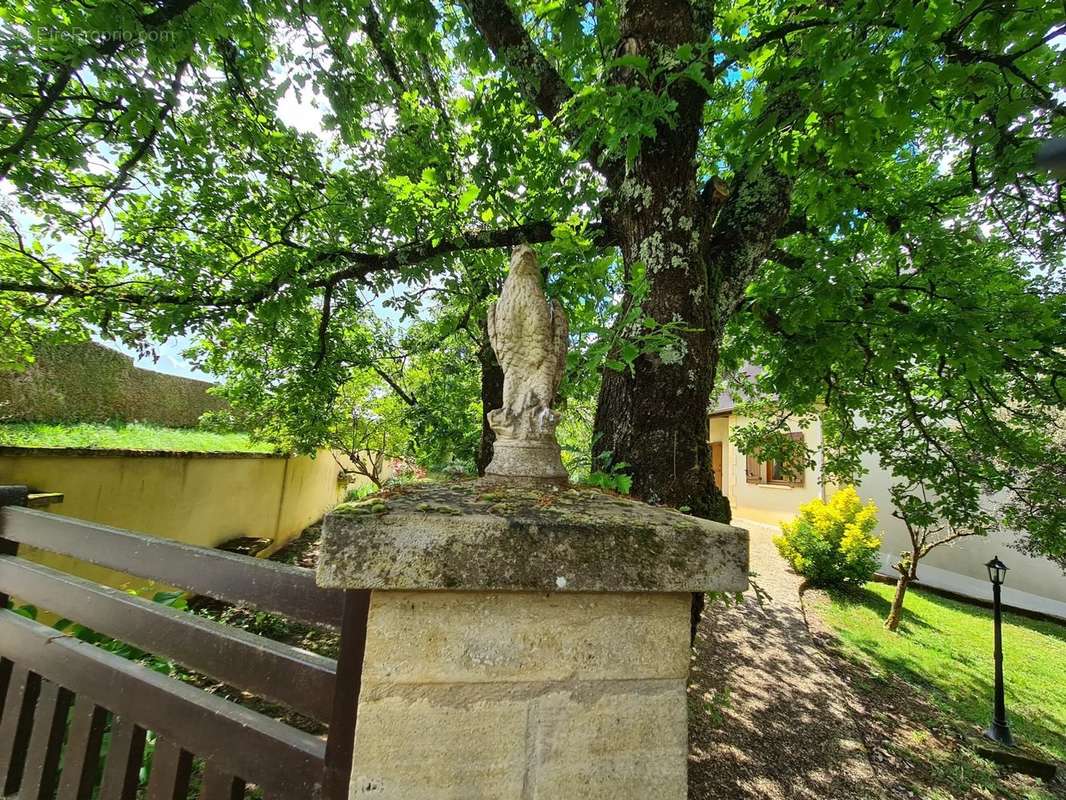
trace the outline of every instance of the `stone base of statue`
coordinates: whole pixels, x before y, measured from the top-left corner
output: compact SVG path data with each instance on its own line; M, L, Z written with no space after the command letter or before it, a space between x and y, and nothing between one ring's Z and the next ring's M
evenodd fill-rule
M688 736L687 694L691 592L715 590L734 592L747 588L747 532L591 489L544 486L487 486L477 480L447 484L424 483L390 489L384 496L339 507L325 519L318 568L320 586L372 590L349 798L353 800L442 800L550 798L554 800L686 800Z
M487 484L507 483L512 484L523 483L528 484L551 483L566 487L568 483L568 474L562 463L560 447L556 441L497 439L493 445L493 459L486 468L483 482Z
M568 485L568 475L562 463L560 447L554 433L561 416L548 408L532 408L522 415L512 415L505 409L498 409L489 413L488 420L497 437L493 444L493 458L486 468L483 482L487 484L505 483L515 485L555 484L562 486Z

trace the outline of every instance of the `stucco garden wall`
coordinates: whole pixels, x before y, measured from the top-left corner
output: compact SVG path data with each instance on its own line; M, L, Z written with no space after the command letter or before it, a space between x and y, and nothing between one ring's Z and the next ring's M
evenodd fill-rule
M314 458L232 453L167 453L0 447L0 484L24 484L40 490L63 492L65 502L48 507L50 512L211 548L236 537L249 536L274 540L264 556L283 546L340 500L345 488L338 480L340 467L327 451ZM121 588L147 590L151 584L63 557L45 554L40 560L53 566Z
M81 343L43 347L36 354L37 361L21 373L0 374L0 421L19 422L37 421L100 422L111 420L137 421L172 427L194 427L204 412L225 408L225 402L206 393L210 383L137 368L129 356L91 342Z

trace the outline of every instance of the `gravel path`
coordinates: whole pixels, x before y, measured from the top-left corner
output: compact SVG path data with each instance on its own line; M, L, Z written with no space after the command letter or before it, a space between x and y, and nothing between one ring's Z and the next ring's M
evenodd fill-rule
M749 596L737 607L707 611L699 629L689 691L690 713L689 800L786 800L814 798L821 800L873 800L882 796L852 713L861 706L844 677L834 672L832 660L817 647L805 624L799 596L800 578L789 571L771 542L773 528L752 525L751 531L751 565L763 602Z

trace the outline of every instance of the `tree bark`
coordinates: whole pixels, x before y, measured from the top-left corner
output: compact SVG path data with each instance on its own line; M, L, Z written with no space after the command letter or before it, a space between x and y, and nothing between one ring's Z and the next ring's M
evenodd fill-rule
M490 411L503 406L503 392L504 374L490 343L487 328L487 319L481 319L481 344L478 355L481 368L481 376L482 428L476 462L478 475L483 476L486 468L492 459L495 434L489 425L487 416Z
M729 504L714 485L708 439L708 404L717 362L717 343L712 339L707 269L701 246L705 219L697 188L696 151L704 97L697 86L681 80L672 91L679 108L673 126L661 125L656 138L643 140L640 154L626 174L612 181L609 214L613 232L619 242L627 278L638 263L644 265L649 288L640 310L660 323L682 322L686 329L678 349L638 357L631 372L605 372L597 406L595 455L610 453L611 463L626 463L633 478L632 494L648 501L688 507L701 517L729 521ZM619 26L624 51L652 59L697 39L689 2L631 2ZM631 79L622 72L616 77L623 82Z
M900 576L897 581L895 593L888 616L884 624L885 629L893 632L897 630L902 618L903 606L906 593L911 583L916 580L917 574L918 559L914 557L899 563L895 566L900 571Z
M632 374L606 373L599 399L596 422L598 452L611 451L613 461L630 464L635 494L645 500L689 507L698 515L728 523L730 506L715 485L711 469L707 414L725 327L789 215L792 181L772 166L757 166L737 176L729 199L719 211L715 193L695 194L694 145L680 124L673 136L661 134L654 143L647 143L638 161L636 189L623 183L617 193L622 199L637 193L650 204L632 203L621 209L613 220L627 269L639 260L647 267L650 288L641 310L661 322L681 320L693 332L686 334L682 361L666 364L661 356L641 356Z

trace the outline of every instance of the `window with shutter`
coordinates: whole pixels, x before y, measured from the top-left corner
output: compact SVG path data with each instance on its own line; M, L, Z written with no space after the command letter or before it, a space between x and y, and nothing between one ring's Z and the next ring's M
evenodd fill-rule
M746 456L746 481L750 484L758 484L763 482L764 469L764 465L759 462L754 456Z
M771 461L767 468L767 479L769 483L794 487L803 487L805 483L805 464L801 462L795 465L794 470L787 473L779 461ZM804 436L802 432L793 432L788 435L793 441L804 442Z

